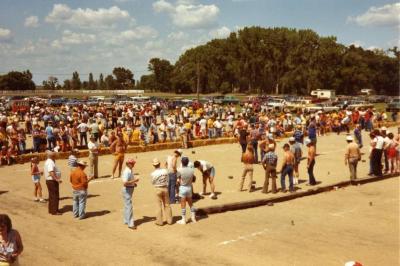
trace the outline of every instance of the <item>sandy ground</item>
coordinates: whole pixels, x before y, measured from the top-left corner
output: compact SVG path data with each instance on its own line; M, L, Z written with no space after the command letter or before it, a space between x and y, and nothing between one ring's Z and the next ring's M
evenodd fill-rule
M161 151L126 155L137 160L135 172L141 180L134 194L134 211L138 231L127 230L122 221L121 181L104 177L92 182L89 187L90 196L87 206L88 219L80 221L72 219L71 206L71 189L68 181L69 171L66 160L60 160L56 163L62 170L64 182L61 186L61 207L64 213L61 217L47 215L47 205L33 202L31 181L28 164L0 168L0 212L10 214L14 227L20 231L26 248L19 262L25 265L185 265L341 265L350 260L357 260L367 265L399 265L399 178L353 187L278 204L272 207L263 207L202 217L197 224L177 225L158 227L154 225L155 205L153 189L150 183L151 161L155 156L162 160L173 151ZM217 201L206 198L194 203L198 207L220 203L271 197L260 192L259 188L264 178L262 166L256 166L255 177L257 191L253 193L237 192L242 167L239 161L241 148L236 144L195 148L184 152L192 159L206 159L216 166L216 183L219 194ZM329 135L318 139L318 155L315 170L317 180L323 185L348 179L348 169L344 165L345 136ZM100 176L111 175L112 156L101 156L100 161ZM367 162L360 162L359 177L367 176L368 168L368 157L364 156ZM173 205L175 221L179 219L180 210L178 205ZM305 161L301 163L301 179L306 179ZM201 189L200 181L195 183L195 192ZM282 141L279 145L279 155L282 155ZM304 181L298 188L306 189ZM47 197L47 188L43 193Z

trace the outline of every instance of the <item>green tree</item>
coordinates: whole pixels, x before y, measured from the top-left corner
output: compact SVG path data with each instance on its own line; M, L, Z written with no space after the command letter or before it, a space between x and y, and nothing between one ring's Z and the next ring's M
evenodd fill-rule
M71 89L74 90L80 90L82 86L81 79L80 81L79 75L77 71L76 71L74 72L73 73L71 83Z
M42 84L44 89L47 90L56 90L59 85L58 82L58 78L53 76L49 76L48 80L44 81L43 82Z
M133 78L134 76L131 70L121 67L117 67L113 69L113 74L115 77L115 83L116 89L131 89L134 87L135 83L134 79Z
M153 75L152 82L151 86L153 86L152 90L158 91L167 92L171 90L171 77L173 69L173 67L169 61L167 60L157 58L153 58L149 61L148 70L152 72Z
M95 80L94 82L93 75L92 73L89 73L88 85L88 89L92 90L96 90L97 88L97 84Z
M105 79L105 86L106 90L113 90L117 89L118 85L117 82L112 75L107 75Z
M106 85L104 81L103 74L101 73L99 77L98 84L98 89L102 90L106 89Z
M0 77L0 90L35 90L35 84L32 80L32 76L31 72L28 70L23 72L13 71L6 73L8 74L2 75Z

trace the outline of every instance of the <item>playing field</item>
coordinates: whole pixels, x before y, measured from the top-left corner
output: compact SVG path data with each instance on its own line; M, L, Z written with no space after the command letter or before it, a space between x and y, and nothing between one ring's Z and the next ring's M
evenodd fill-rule
M47 205L31 201L33 187L29 173L29 164L0 168L0 212L9 214L16 229L20 231L26 249L19 259L22 265L236 265L342 265L347 261L356 260L366 265L399 265L399 177L360 186L347 188L264 207L200 217L197 224L190 223L184 226L176 224L160 227L154 226L155 199L149 176L152 169L151 161L155 156L162 160L173 151L161 151L126 155L137 160L135 171L141 180L134 194L134 213L138 230L132 231L123 225L122 212L121 180L112 180L106 177L93 181L89 187L90 197L87 204L88 219L79 221L72 218L71 208L72 202L66 159L55 162L62 170L64 181L61 185L61 198L62 216L47 215ZM206 198L194 203L198 208L215 204L270 197L260 192L259 188L264 179L261 165L256 167L255 178L257 190L253 193L237 192L242 166L239 161L240 151L238 144L201 147L184 153L192 159L204 159L213 163L216 169L217 201ZM329 135L318 139L316 171L316 179L324 185L348 179L348 170L344 164L345 136ZM101 176L111 175L112 156L103 156L99 158ZM364 155L366 161L359 164L359 177L365 177L368 170L368 156ZM180 218L179 205L173 205L174 221ZM301 162L301 179L306 180L305 162ZM196 181L194 188L197 193L202 185ZM281 159L283 141L278 144ZM306 189L305 182L299 185L300 191ZM363 148L363 152L368 152L368 148ZM47 188L43 192L47 197Z

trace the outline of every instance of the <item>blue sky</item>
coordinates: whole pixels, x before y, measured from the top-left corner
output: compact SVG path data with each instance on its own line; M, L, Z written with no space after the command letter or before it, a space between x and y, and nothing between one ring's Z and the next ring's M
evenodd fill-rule
M68 1L56 0L0 0L0 73L5 73L11 70L21 70L30 69L34 76L34 81L39 84L51 75L58 77L61 82L72 76L72 72L76 70L81 74L81 79L86 80L90 71L96 78L100 73L109 74L116 65L130 68L137 78L146 73L149 59L153 57L162 57L174 63L180 55L187 49L215 38L222 38L245 26L277 27L282 26L301 29L306 28L312 29L322 36L336 36L339 42L347 45L354 44L369 49L379 48L384 49L399 45L400 13L400 3L395 1L361 0L201 0L77 0Z

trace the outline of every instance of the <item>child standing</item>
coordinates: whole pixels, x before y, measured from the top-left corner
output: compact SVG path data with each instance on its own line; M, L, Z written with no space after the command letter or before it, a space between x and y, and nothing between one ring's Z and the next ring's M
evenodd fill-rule
M43 172L39 170L38 161L37 157L35 157L31 159L31 170L32 180L34 184L34 201L44 203L45 201L42 197L42 188L40 182L40 178L43 173Z

